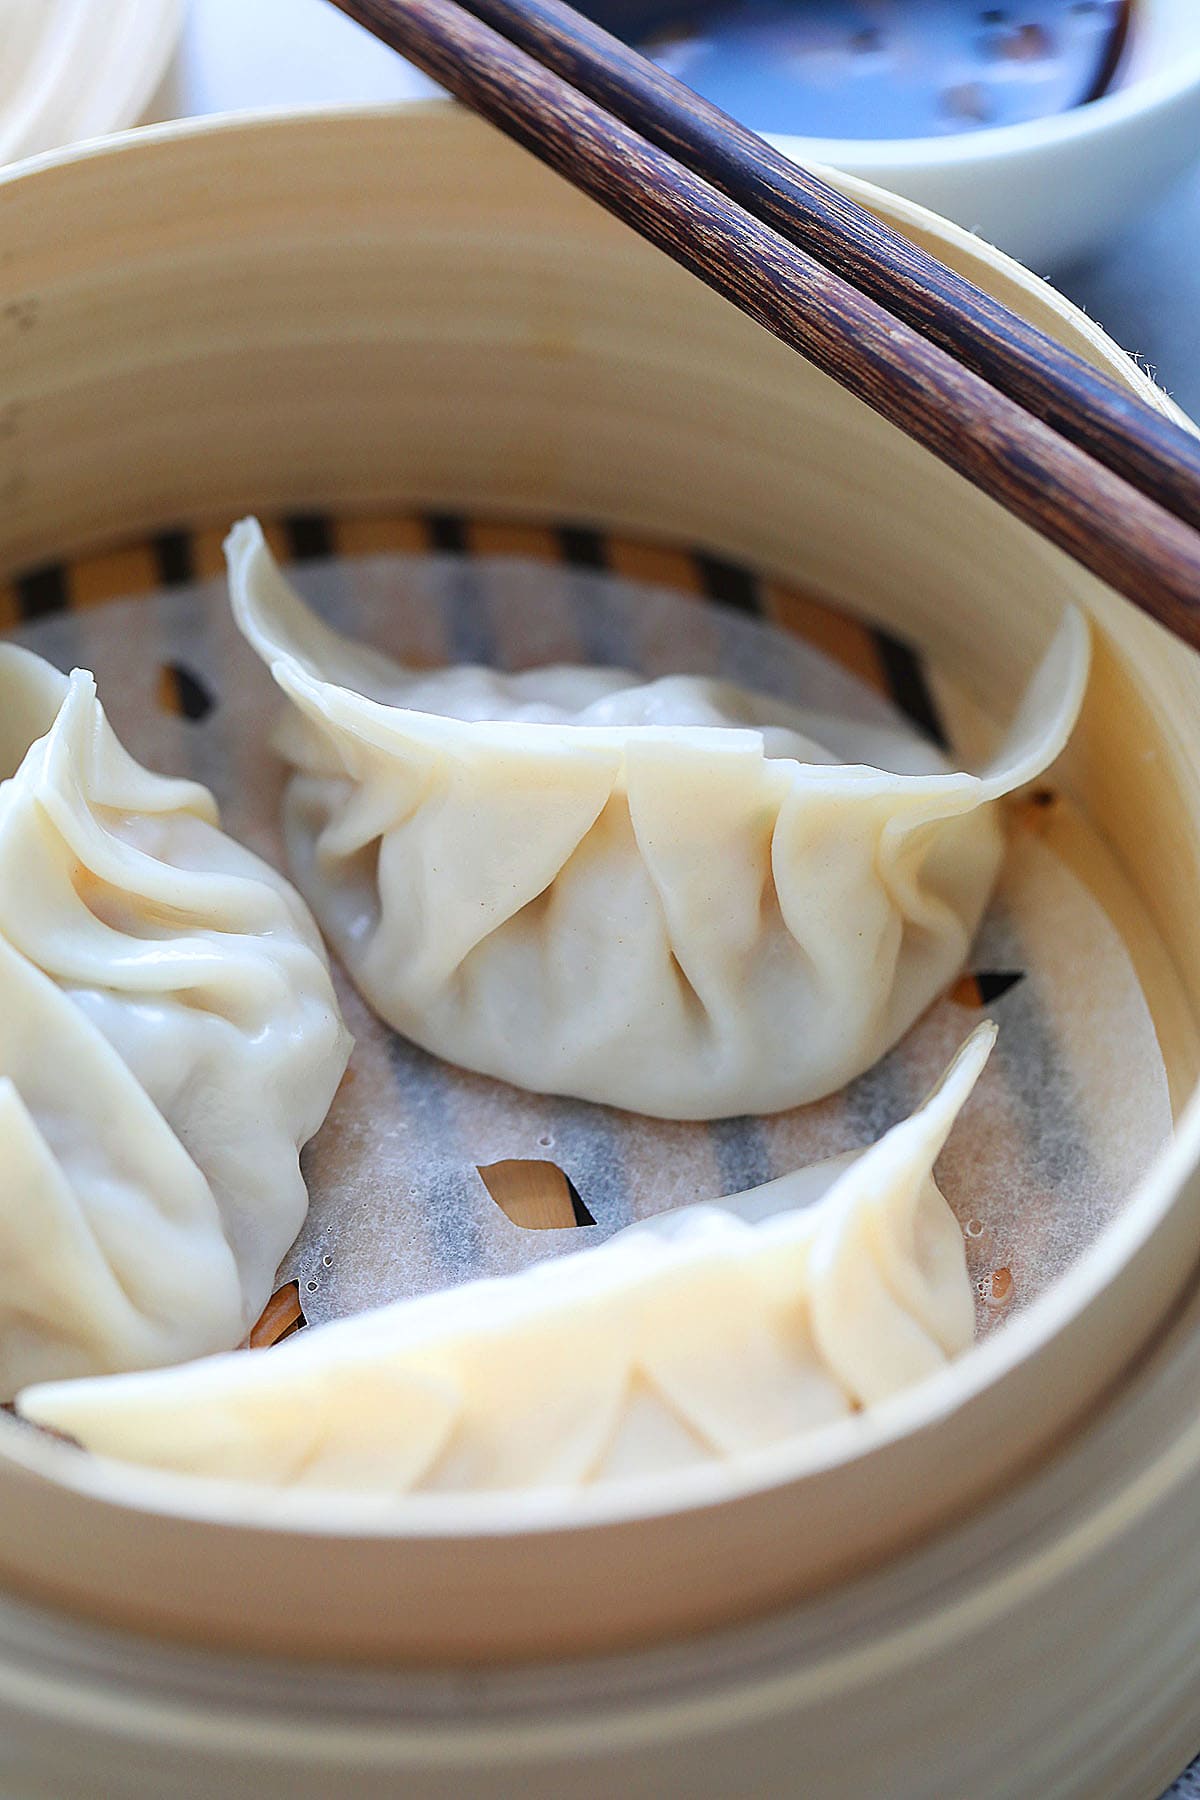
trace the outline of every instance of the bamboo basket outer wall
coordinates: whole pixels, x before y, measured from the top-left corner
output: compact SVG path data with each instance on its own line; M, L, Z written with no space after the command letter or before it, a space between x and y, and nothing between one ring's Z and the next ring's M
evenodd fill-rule
M1097 669L1064 780L1101 826L1164 941L1172 965L1158 985L1200 1014L1200 684L1193 656L796 358L482 125L436 106L169 126L30 163L0 182L0 574L183 522L224 521L247 509L416 505L595 523L707 547L823 593L911 637L985 702L1026 674L1066 597L1087 605L1098 627ZM655 1513L589 1499L575 1528L545 1528L519 1507L437 1519L243 1497L85 1461L0 1419L0 1580L10 1591L128 1625L294 1657L500 1660L628 1644L755 1614L873 1563L989 1496L1089 1415L1081 1448L980 1516L981 1539L950 1538L795 1615L796 1682L757 1690L756 1708L814 1709L857 1690L906 1663L945 1684L964 1642L1012 1614L1010 1645L1062 1628L1054 1586L1110 1545L1064 1617L1103 1644L1095 1609L1110 1607L1125 1644L1171 1614L1188 1677L1200 1673L1200 1626L1178 1609L1191 1587L1144 1564L1147 1508L1191 1496L1160 1541L1197 1546L1200 1448L1167 1417L1182 1390L1174 1373L1196 1349L1185 1326L1143 1375L1162 1404L1125 1416L1120 1439L1101 1401L1189 1285L1200 1237L1194 1061L1184 1032L1163 1031L1181 1116L1176 1140L1117 1223L1064 1281L952 1373L891 1409L868 1456L827 1466L786 1463L754 1493L690 1490ZM903 202L843 181L878 212L1159 405L1162 395L1084 318L1013 264ZM1139 1441L1169 1447L1170 1479L1128 1462ZM70 1718L66 1676L38 1688L40 1708ZM493 1767L501 1752L491 1724L460 1753ZM435 1727L416 1727L400 1757L438 1756ZM0 1707L28 1702L0 1648ZM1055 1533L1072 1500L1082 1510L1068 1549ZM173 1728L157 1704L141 1722L166 1743ZM1023 1546L1038 1531L1045 1542L1035 1578ZM214 1756L238 1737L226 1719L211 1739Z

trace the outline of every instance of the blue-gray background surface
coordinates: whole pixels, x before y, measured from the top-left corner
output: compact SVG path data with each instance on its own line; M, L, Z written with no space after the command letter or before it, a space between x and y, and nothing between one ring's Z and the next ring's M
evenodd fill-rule
M1200 422L1200 174L1199 170L1176 188L1170 197L1103 254L1085 266L1057 275L1054 284L1080 305L1119 343L1146 363L1181 406Z

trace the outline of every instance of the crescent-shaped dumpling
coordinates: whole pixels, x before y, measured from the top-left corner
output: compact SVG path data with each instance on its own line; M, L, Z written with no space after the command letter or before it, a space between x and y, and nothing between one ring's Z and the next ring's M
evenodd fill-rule
M773 1215L753 1224L719 1205L690 1208L626 1230L606 1243L502 1279L480 1281L307 1330L271 1350L222 1356L174 1370L37 1387L19 1397L21 1414L104 1455L160 1469L269 1485L386 1493L577 1487L692 1465L737 1460L876 1404L940 1371L973 1341L974 1307L960 1228L932 1179L932 1166L990 1054L996 1028L985 1023L970 1037L938 1087L915 1114L850 1163L818 1202L788 1211L787 1178L772 1184Z
M876 1062L960 971L1002 860L997 799L1040 773L1062 748L1079 709L1088 667L1088 633L1080 615L1068 612L997 759L979 775L955 770L912 732L810 715L719 682L681 676L646 682L623 670L550 666L508 676L474 666L416 673L341 639L305 608L276 568L256 522L237 525L227 544L233 605L239 625L289 699L279 743L293 770L284 807L291 870L365 999L397 1030L445 1059L539 1092L567 1094L661 1117L695 1119L779 1111L833 1092Z
M323 1122L350 1051L318 934L302 902L285 880L218 830L215 803L203 787L149 773L125 753L108 724L89 673L64 675L17 646L0 645L0 1399L30 1381L148 1367L235 1346L256 1318L308 1207L297 1151Z

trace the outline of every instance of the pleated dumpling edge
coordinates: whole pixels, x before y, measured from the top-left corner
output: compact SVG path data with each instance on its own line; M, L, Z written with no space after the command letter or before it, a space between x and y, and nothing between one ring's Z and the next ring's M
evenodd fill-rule
M277 569L255 520L237 525L226 544L235 619L289 700L277 741L292 770L283 814L291 870L362 994L388 1024L444 1059L539 1092L566 1094L667 1118L701 1119L779 1111L835 1092L880 1058L961 970L1003 856L995 801L1043 771L1066 743L1086 687L1090 640L1082 615L1068 610L996 759L978 775L954 769L911 731L873 727L863 738L876 763L833 757L819 739L823 721L785 704L697 678L645 682L625 671L557 667L509 676L472 668L409 672L379 652L349 644L308 610Z
M297 1152L323 1121L348 1060L349 1045L316 926L290 884L218 830L216 804L202 786L150 773L124 751L108 724L89 673L66 677L17 645L0 649L0 1149L0 1399L33 1380L154 1366L236 1345L259 1313L308 1205Z

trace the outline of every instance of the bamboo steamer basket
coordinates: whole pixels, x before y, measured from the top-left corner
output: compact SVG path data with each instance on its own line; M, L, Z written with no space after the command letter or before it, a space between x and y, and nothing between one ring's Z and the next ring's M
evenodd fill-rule
M250 508L457 506L475 515L593 522L742 559L909 636L982 703L998 680L1016 688L1068 597L1091 612L1098 646L1086 710L1061 780L1102 831L1120 869L1123 919L1168 1062L1178 1132L1118 1219L1062 1280L944 1377L880 1410L853 1455L786 1447L751 1488L695 1473L651 1507L600 1492L582 1497L568 1526L537 1498L478 1496L386 1506L334 1496L256 1495L91 1461L0 1418L0 1762L16 1793L329 1793L527 1793L843 1793L886 1776L888 1794L1152 1794L1193 1749L1181 1697L1200 1675L1200 1431L1190 1413L1200 1367L1198 1034L1200 1010L1200 666L1191 653L509 144L454 108L436 106L209 121L150 130L27 163L1 181L0 574L186 522L224 522ZM848 192L1161 408L1166 399L1085 318L1013 263L909 204L838 176ZM481 1664L468 1683L435 1667Z

